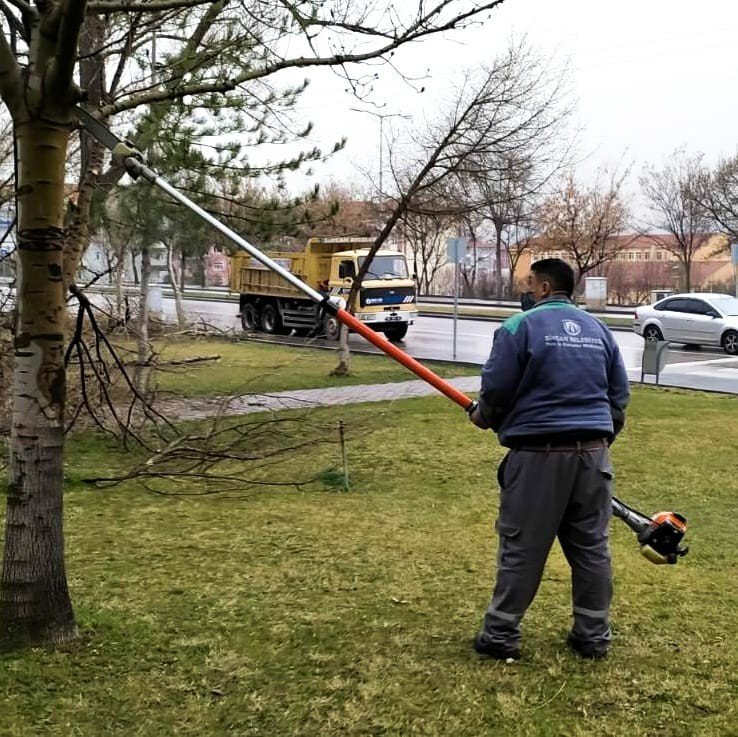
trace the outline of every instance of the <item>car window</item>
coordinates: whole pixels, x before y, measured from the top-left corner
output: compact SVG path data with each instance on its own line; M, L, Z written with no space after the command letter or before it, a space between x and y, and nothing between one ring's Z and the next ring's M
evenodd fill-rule
M658 311L663 311L672 309L670 305L676 300L668 299L655 305L654 304L654 309Z
M698 299L687 299L686 302L687 311L693 314L702 315L707 315L713 312L712 307L702 300Z
M676 298L669 300L661 306L662 310L674 311L675 312L690 312L688 305L690 300L682 298Z
M724 314L730 316L738 316L738 298L728 295L719 295L710 299L718 309Z

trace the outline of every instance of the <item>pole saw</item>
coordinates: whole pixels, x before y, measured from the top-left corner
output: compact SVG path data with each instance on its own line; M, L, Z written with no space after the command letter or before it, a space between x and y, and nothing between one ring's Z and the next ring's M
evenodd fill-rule
M471 415L479 404L393 344L382 334L376 332L356 318L344 308L341 300L318 291L284 268L181 193L144 164L143 154L131 144L121 139L84 108L77 106L76 111L81 126L112 153L113 161L122 166L132 179L144 178L204 220L267 268L278 274L317 305L321 314L329 314L428 383ZM659 564L675 564L679 558L687 553L688 548L681 548L680 543L686 531L686 520L684 516L671 512L661 512L649 518L613 496L612 505L613 515L621 519L636 533L641 552L649 561Z

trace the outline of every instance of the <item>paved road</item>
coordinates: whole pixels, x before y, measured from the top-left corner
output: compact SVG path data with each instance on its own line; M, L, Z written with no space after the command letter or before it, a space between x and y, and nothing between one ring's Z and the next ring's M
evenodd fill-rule
M668 364L660 376L660 384L665 385L733 393L738 394L738 357L729 357L722 350L706 348L689 350L682 346L672 345L669 349ZM410 330L404 342L404 349L420 360L453 360L453 319L437 317L421 317ZM488 356L493 334L501 323L484 320L463 319L457 322L457 347L455 359L462 362L482 364ZM230 329L241 332L235 304L188 300L187 308L190 315L222 329ZM629 331L615 331L631 380L639 381L643 342L640 337ZM360 336L352 335L350 341L353 348L377 352L375 348L364 341ZM164 312L167 319L174 318L174 300L164 299ZM652 384L653 377L647 377Z

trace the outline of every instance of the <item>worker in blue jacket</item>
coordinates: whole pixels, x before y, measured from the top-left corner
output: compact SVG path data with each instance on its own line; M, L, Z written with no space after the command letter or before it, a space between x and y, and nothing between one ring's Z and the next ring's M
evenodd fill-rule
M617 343L606 326L571 302L575 283L573 269L561 259L545 259L532 264L527 283L536 303L531 309L512 316L495 332L492 350L482 372L479 405L470 418L478 427L495 431L501 444L509 449L497 472L501 493L497 530L499 537L497 576L492 598L473 646L478 653L501 659L520 658L520 623L537 591L549 550L557 536L572 571L573 624L567 643L580 656L597 659L606 656L610 643L609 609L613 590L608 538L613 476L608 447L624 424L629 395L627 375Z

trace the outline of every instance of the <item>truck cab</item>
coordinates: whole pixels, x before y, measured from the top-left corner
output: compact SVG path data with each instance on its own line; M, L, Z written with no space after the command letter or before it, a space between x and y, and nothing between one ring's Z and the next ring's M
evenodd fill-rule
M417 319L416 286L414 279L410 276L404 254L388 250L380 250L374 256L364 276L358 298L355 315L360 320L376 330L385 333L390 340L401 340L406 334L409 326ZM362 267L369 253L369 248L338 251L332 255L328 289L331 295L347 297L357 274Z

